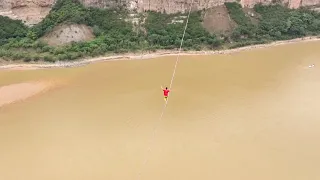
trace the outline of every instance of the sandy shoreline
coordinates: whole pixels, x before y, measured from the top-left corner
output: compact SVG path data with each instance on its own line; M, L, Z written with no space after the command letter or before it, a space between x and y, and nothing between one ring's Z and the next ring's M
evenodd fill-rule
M21 101L33 96L34 96L45 91L49 89L53 84L49 82L24 82L22 83L12 84L0 87L0 108L3 106Z
M55 68L59 68L76 67L85 65L97 62L109 61L130 60L138 60L149 59L166 56L175 56L179 54L177 50L173 51L159 51L154 53L136 54L130 53L122 55L109 56L99 57L87 59L81 59L76 61L68 62L45 63L45 62L38 63L32 64L12 64L0 65L0 70L5 70L3 69L12 70L31 70L38 69ZM247 50L251 50L253 49L271 47L281 45L293 43L304 42L319 41L320 39L319 37L313 36L311 37L307 37L294 39L290 40L280 41L276 41L271 43L247 46L233 49L222 50L212 51L193 51L181 52L180 55L186 56L187 55L203 55L224 54L228 54Z

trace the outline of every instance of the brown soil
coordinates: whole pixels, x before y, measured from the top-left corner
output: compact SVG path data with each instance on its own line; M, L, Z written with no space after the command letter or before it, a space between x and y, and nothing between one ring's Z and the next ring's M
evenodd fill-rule
M73 42L88 41L94 39L94 37L93 32L91 28L85 25L81 25L71 24L68 25L66 24L62 25L60 25L56 27L49 33L45 35L42 39L50 45L53 46L58 46L67 44Z
M14 8L12 10L13 16L14 16L18 17L15 19L19 19L22 20L25 24L31 26L40 23L49 13L51 9L50 7L41 7L37 6L31 7L26 6L28 7L24 7ZM12 16L10 16L8 17L12 18Z
M215 33L224 33L226 34L231 33L232 30L235 26L236 28L236 23L231 19L225 6L223 4L222 6L212 7L214 8L207 9L204 16L203 23L204 28L210 32Z

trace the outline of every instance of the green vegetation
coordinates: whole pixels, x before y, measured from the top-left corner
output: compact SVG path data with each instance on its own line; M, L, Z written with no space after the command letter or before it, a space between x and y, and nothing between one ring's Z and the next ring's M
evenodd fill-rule
M185 23L187 16L182 14L178 14L168 15L154 12L150 12L147 19L146 24L146 28L148 33L147 38L148 42L151 47L170 49L180 47L181 40L185 27ZM203 28L201 24L201 12L194 12L190 14L188 27L185 34L183 47L187 49L201 49L206 47L211 49L216 47L220 45L221 41L217 39L216 35L212 35ZM179 18L173 18L177 16Z
M237 3L226 3L226 7L227 7L231 17L238 25L234 30L232 34L232 39L238 43L233 46L243 46L251 44L262 43L278 40L284 40L297 38L307 36L314 35L318 35L320 32L320 14L316 12L306 9L302 8L297 10L287 8L283 6L279 5L271 5L267 6L259 4L254 7L255 12L260 15L259 23L255 25L251 22L249 17L242 11L241 6L237 5Z
M0 16L0 54L0 58L14 60L35 61L42 60L50 62L68 60L73 60L84 57L103 55L107 53L118 53L138 51L153 51L159 49L175 49L180 47L180 43L186 20L187 14L172 14L168 15L154 12L147 12L139 17L141 21L136 25L125 19L130 19L128 12L123 9L108 9L86 8L76 0L58 0L48 16L40 23L30 28L25 26L21 21L13 20ZM225 4L231 17L237 25L231 35L218 35L212 34L205 30L202 25L202 12L200 11L191 13L183 45L184 50L218 49L225 45L230 48L234 48L242 46L264 43L276 40L283 40L312 35L320 35L320 14L306 9L289 9L280 5L256 5L253 10L258 14L259 22L253 23L248 15L244 13L240 5L235 2ZM94 40L86 42L79 42L57 47L50 46L39 39L58 25L69 23L84 24L91 27L96 37ZM143 16L147 17L142 25Z
M74 60L86 56L96 56L104 54L108 52L114 52L116 53L132 51L139 49L144 41L144 37L139 36L137 33L133 32L133 27L131 23L119 19L123 19L127 16L127 12L123 10L107 10L92 8L86 8L76 0L58 0L48 16L40 23L29 29L25 29L25 33L17 38L12 38L5 41L0 48L7 53L0 53L0 57L9 58L16 60L35 61L42 59L46 61L67 60ZM39 40L40 37L49 32L56 26L62 23L72 23L85 24L92 27L97 38L89 42L74 43L61 47L52 47L47 45ZM11 24L16 23L15 21L10 21L5 24Z
M36 35L36 38L39 38L59 24L67 21L68 22L75 22L79 21L79 22L84 18L86 17L86 9L78 1L70 0L58 0L54 7L52 9L50 13L42 22L38 24L30 30Z
M241 5L239 3L233 2L226 2L225 5L228 10L228 12L231 18L239 25L243 26L250 25L251 23L249 17L246 16L242 9Z
M261 37L264 35L269 35L271 40L276 40L289 39L306 36L307 35L314 35L319 34L320 30L320 14L306 9L292 10L286 8L279 5L267 6L257 5L254 10L259 13L262 17L261 21L258 27L259 36Z
M255 27L251 22L250 18L246 16L241 7L241 5L235 2L226 2L225 5L231 18L237 23L238 27L235 28L232 34L232 39L236 41L240 41L241 37L242 39L243 37L252 39L255 35L256 28ZM248 43L252 41L254 45L255 43L255 41L250 40L250 41L239 43L245 45L249 45L252 43Z
M8 39L13 38L17 38L25 37L27 33L27 27L20 21L16 20L12 20L7 17L4 17L0 16L0 25L1 23L0 30L0 45L2 45L8 42Z

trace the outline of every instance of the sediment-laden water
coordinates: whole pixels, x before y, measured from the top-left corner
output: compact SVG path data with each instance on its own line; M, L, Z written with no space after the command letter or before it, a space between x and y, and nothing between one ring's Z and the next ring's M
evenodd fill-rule
M225 55L199 56L184 56L179 63L168 106L162 119L159 118L164 102L160 86L169 85L176 57L163 57L151 60L135 61L118 61L98 63L76 68L23 71L0 71L0 86L31 81L43 81L54 82L58 84L55 88L23 101L1 107L0 112L0 179L9 180L129 180L133 179L154 180L236 180L313 180L320 179L320 94L320 60L320 42L292 44ZM316 65L311 68L307 67L312 64Z

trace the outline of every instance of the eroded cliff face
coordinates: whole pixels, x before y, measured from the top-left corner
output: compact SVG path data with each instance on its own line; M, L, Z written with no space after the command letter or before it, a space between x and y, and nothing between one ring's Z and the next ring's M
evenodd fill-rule
M80 0L87 6L99 7L101 8L119 6L124 6L130 10L134 10L138 12L142 12L150 10L155 11L169 13L183 12L187 11L192 3L192 0ZM236 0L194 0L193 3L192 9L195 10L199 10L216 6L221 5L225 2L231 2Z
M278 0L239 0L241 1L235 0L80 0L84 5L89 6L103 8L113 7L120 6L124 6L131 10L136 10L137 12L141 12L150 10L154 11L170 13L185 12L189 9L193 1L192 10L200 10L218 6L222 5L226 2L233 2L238 1L243 7L247 7L252 8L256 3L269 4L273 2ZM291 8L297 8L301 6L312 6L320 4L320 0L280 0L283 4L287 5Z
M298 8L302 6L311 6L320 5L320 0L281 0L282 4L288 5L289 8L293 8L294 9ZM269 4L272 3L273 0L241 0L242 7L243 6L252 7L256 4L261 2L261 3L265 4Z
M125 6L131 1L129 0L80 0L80 2L82 2L85 6L90 7L106 8L110 7Z
M320 0L301 0L301 6L311 6L320 5Z
M154 11L170 13L182 12L186 12L189 8L192 2L193 2L192 10L200 10L218 6L223 4L225 2L232 2L237 0L81 0L79 1L88 7L108 8L113 7L122 6L130 10L138 12L142 12L150 10ZM0 15L7 16L13 19L20 19L24 21L27 25L31 25L35 24L39 22L47 15L54 4L57 0L0 0ZM282 4L287 4L291 8L297 8L301 6L309 6L320 5L320 0L281 0ZM258 3L269 4L274 0L240 0L241 5L244 7L252 7Z
M31 6L46 7L51 6L57 0L0 0L0 8L3 9L9 9L23 7Z
M31 25L39 23L49 12L52 6L55 2L57 0L0 0L0 15L5 16L7 16L13 19L19 19L26 23L27 25Z

